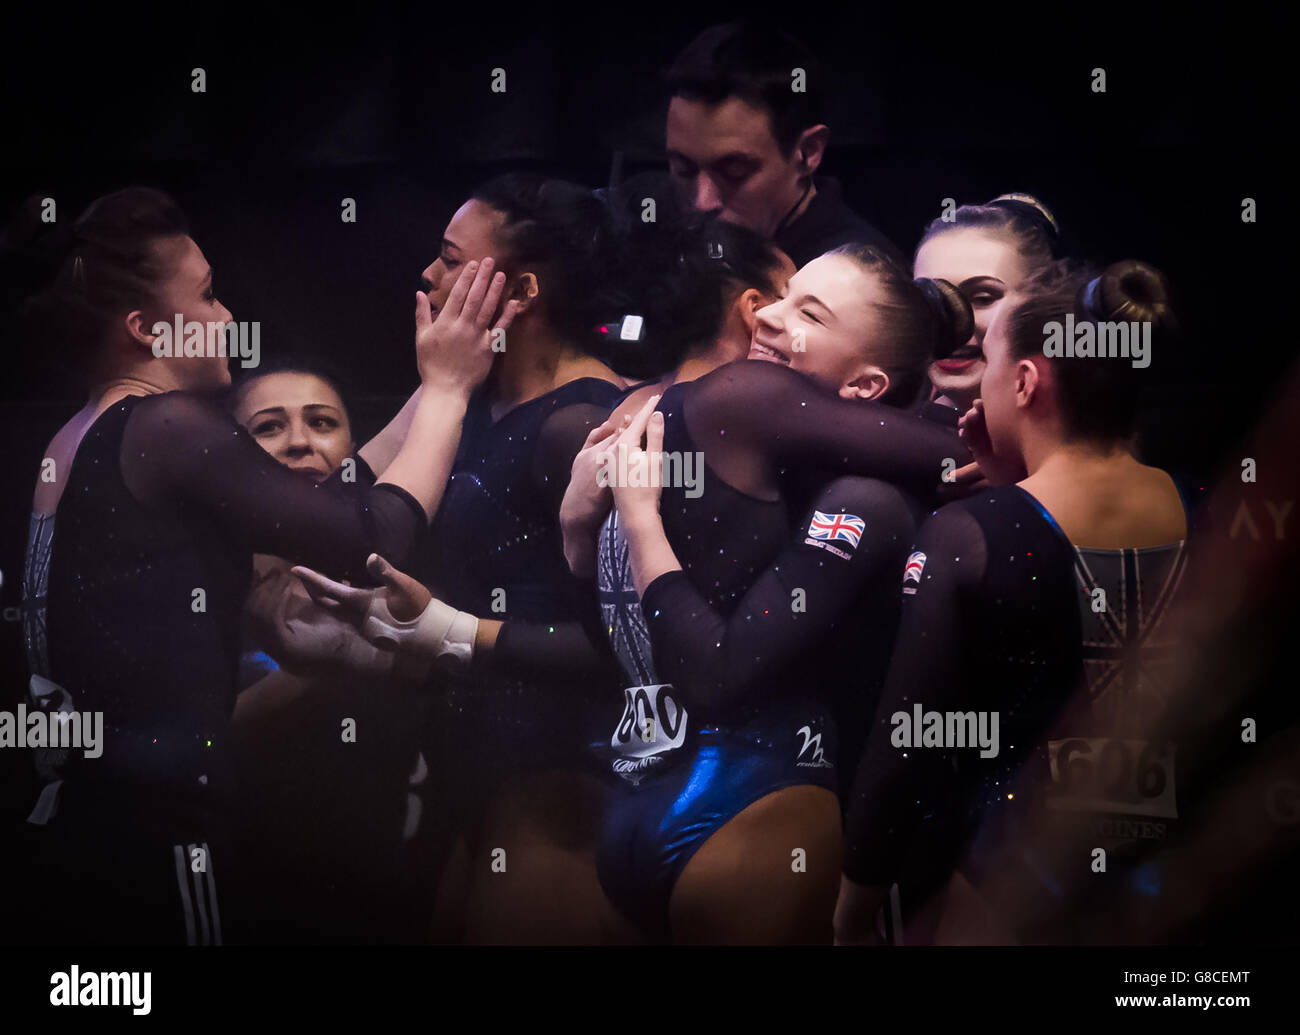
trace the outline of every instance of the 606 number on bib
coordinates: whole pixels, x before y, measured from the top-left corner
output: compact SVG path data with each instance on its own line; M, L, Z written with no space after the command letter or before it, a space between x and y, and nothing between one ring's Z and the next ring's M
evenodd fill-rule
M1147 741L1105 738L1073 738L1048 741L1052 785L1047 804L1056 809L1106 812L1176 819L1174 746L1168 743L1156 744Z

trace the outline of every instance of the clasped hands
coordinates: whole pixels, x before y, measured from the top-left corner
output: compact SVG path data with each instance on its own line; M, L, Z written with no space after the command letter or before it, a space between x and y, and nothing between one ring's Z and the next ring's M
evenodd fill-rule
M663 417L656 409L661 395L653 394L636 414L626 414L620 419L612 417L592 430L574 459L570 479L559 513L566 558L573 574L587 575L594 571L596 537L601 524L612 506L617 506L624 521L658 514L662 478L652 476L652 465L662 465Z

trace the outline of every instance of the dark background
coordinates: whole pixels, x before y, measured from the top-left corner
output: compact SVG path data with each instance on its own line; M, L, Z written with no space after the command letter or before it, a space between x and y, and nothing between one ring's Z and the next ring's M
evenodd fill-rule
M159 186L177 196L215 273L216 292L239 320L261 320L263 358L282 350L319 352L347 372L360 441L376 430L416 382L411 343L411 295L449 217L474 183L503 168L535 167L599 187L608 180L613 152L622 150L627 174L662 164L664 98L657 78L677 50L706 25L755 10L723 5L429 5L407 8L371 3L357 9L188 6L133 13L119 6L84 12L38 4L2 17L0 217L34 191L56 198L60 219L72 219L93 197L133 182ZM831 146L824 170L842 179L848 201L909 253L945 197L976 203L1008 190L1031 191L1049 203L1081 253L1098 260L1143 257L1169 273L1188 334L1176 350L1154 353L1143 438L1146 458L1197 479L1228 457L1297 350L1281 319L1294 291L1289 234L1295 118L1290 55L1277 16L1238 3L1214 16L1201 8L1113 4L1008 6L868 5L789 4L761 15L811 45L833 74ZM25 681L17 610L32 486L48 438L82 404L55 343L5 343L0 418L6 460L0 480L0 565L5 622L0 623L0 707L13 708ZM1258 223L1241 223L1242 198L1257 199ZM358 222L340 222L343 197L356 198ZM489 91L494 67L507 69L506 93ZM1091 92L1092 68L1106 69L1107 93ZM206 94L189 89L194 66L207 72ZM19 753L3 752L0 780Z

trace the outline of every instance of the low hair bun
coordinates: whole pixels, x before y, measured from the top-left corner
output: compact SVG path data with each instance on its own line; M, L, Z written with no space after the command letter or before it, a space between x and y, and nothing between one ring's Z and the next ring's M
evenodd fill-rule
M974 332L974 316L968 301L962 293L949 281L936 278L917 278L915 282L926 300L933 322L932 359L944 359L951 355L956 349L969 342Z

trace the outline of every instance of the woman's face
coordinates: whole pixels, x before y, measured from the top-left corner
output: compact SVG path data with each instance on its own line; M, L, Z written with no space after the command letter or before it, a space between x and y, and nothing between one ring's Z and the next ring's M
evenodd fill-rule
M470 200L461 206L453 216L444 232L438 257L423 272L434 318L446 303L448 296L467 263L493 257L499 266L502 250L499 234L505 220L505 214L480 201Z
M988 327L984 337L983 351L986 358L980 393L983 405L985 423L994 452L999 456L1010 457L1018 456L1020 451L1018 430L1021 411L1016 400L1020 363L1012 357L1007 331L1016 306L1024 297L1012 294L1008 303L999 306Z
M237 420L269 454L286 466L318 482L325 480L352 451L354 446L348 415L338 394L325 380L308 373L282 372L260 376L244 390L235 414Z
M880 291L876 278L848 257L830 254L812 260L790 278L785 296L759 310L748 359L780 363L811 376L845 396L858 395L853 387L867 366L866 347L879 331L880 321L876 309Z
M1028 275L1030 269L1011 238L974 228L946 231L924 243L919 250L915 261L914 276L947 280L958 288L971 304L974 317L974 329L971 339L955 351L950 358L933 362L929 369L929 377L939 393L953 399L968 402L980 394L980 385L986 366L982 349L986 333L1008 292L1016 290Z
M213 352L223 352L224 330L214 337L206 333L208 323L228 323L234 318L215 296L211 269L202 252L192 238L186 236L158 242L157 246L171 263L174 271L171 277L160 286L156 297L157 311L151 311L145 321L145 329L149 334L155 321L160 321L173 327L177 314L181 316L182 326L192 321L204 326L204 355L164 358L158 361L168 363L183 363L184 376L180 380L187 388L204 389L225 387L231 383L227 358L220 355L206 356L209 339L214 344ZM184 342L173 342L173 349L179 349Z

